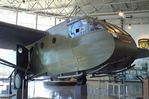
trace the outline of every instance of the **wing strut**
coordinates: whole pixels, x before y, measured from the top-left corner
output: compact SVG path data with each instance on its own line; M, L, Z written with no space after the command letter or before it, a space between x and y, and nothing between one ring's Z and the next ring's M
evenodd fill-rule
M0 58L0 64L14 68L24 72L26 71L26 69L16 65L5 60Z

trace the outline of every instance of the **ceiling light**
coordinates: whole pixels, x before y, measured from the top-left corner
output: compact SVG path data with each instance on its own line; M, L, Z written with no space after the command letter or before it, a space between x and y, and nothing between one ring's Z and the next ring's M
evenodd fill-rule
M123 11L119 11L118 15L122 17L124 17L124 12Z
M128 26L128 29L131 29L132 28L130 23Z
M21 1L24 3L25 3L25 0Z

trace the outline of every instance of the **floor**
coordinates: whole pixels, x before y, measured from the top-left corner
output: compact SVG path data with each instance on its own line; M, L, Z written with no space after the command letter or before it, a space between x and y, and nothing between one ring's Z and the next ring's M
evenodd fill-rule
M79 86L73 85L73 83L66 83L64 87L62 83L56 83L58 85L55 85L55 83L46 82L37 81L35 82L30 82L29 84L29 88L28 93L29 99L136 99L136 98L138 94L139 96L138 89L136 95L132 96L125 96L130 92L123 93L119 91L122 90L120 84L113 84L115 85L111 88L116 88L111 91L109 90L111 90L110 87L108 87L110 85L111 87L111 82L109 85L109 83L89 82L88 81L87 86ZM110 88L108 89L106 88Z

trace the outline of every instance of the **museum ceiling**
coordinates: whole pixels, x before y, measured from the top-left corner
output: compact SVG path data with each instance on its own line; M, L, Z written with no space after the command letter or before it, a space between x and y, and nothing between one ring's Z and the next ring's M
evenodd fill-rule
M73 16L78 16L87 15L99 17L99 19L118 19L119 17L117 15L119 11L123 11L125 13L126 23L132 22L137 23L149 23L149 0L0 0L0 8L5 9L13 10L14 11L30 13L43 15L59 17L60 18L67 18Z

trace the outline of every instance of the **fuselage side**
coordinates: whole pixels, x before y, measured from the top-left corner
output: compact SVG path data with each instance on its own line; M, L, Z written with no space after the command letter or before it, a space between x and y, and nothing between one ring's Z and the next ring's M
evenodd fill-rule
M35 74L39 74L48 73L52 75L58 74L65 73L80 71L85 71L90 72L94 71L98 72L100 71L96 71L104 65L108 63L117 63L117 60L125 59L125 65L123 60L119 62L119 66L115 64L110 64L110 65L103 68L102 69L103 73L108 71L111 70L111 71L118 70L124 68L132 63L135 58L136 54L135 49L136 51L136 46L133 40L130 35L126 34L125 35L122 31L118 29L119 31L114 30L114 35L108 28L106 22L96 22L86 23L85 24L86 20L81 21L81 20L70 23L66 21L48 30L49 33L50 34L43 38L34 45L31 60L31 69ZM117 33L122 32L121 35ZM89 21L92 19L88 19Z

